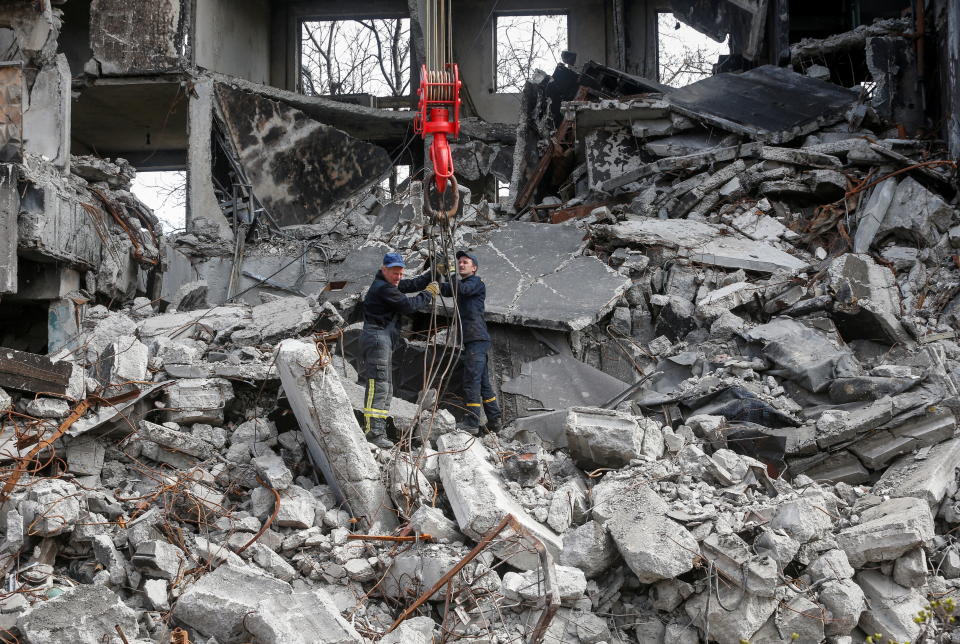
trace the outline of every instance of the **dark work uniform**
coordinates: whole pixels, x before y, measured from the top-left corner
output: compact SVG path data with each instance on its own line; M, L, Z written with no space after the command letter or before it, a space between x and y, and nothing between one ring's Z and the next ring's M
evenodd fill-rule
M429 293L423 292L414 297L408 297L402 294L421 291L430 283L430 274L426 273L416 278L401 280L396 287L387 281L379 270L365 297L363 311L364 323L360 339L362 358L362 377L366 383L363 414L365 422L365 431L370 432L372 427L384 429L392 394L392 355L395 347L400 338L400 315L412 313L433 300Z
M451 274L452 283L442 283L441 288L441 295L448 297L452 296L456 287L459 317L461 324L464 347L463 362L464 369L463 378L464 395L467 413L464 418L464 424L475 427L479 426L479 411L482 405L488 421L499 418L501 414L494 391L490 382L487 365L487 353L491 344L484 318L486 288L482 280L475 274L462 280L457 274Z

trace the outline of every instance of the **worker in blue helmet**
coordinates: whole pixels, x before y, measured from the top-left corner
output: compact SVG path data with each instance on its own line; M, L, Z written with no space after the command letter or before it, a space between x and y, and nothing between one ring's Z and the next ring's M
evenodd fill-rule
M362 376L366 383L363 413L368 440L381 448L388 449L394 445L386 436L386 425L392 393L392 355L395 347L400 338L401 315L412 313L434 299L439 294L440 288L437 282L431 281L429 272L412 279L404 279L405 263L400 253L390 252L383 257L383 263L367 293L363 303L364 324L360 338L362 357ZM419 292L418 296L408 297L404 293Z
M457 427L474 434L478 433L480 425L480 411L482 407L486 420L486 428L491 431L499 431L501 427L501 410L489 379L487 354L491 345L490 337L484 319L486 288L484 283L477 274L479 263L475 254L461 250L456 253L456 275L441 285L441 294L448 298L456 293L458 314L463 340L463 386L466 412Z

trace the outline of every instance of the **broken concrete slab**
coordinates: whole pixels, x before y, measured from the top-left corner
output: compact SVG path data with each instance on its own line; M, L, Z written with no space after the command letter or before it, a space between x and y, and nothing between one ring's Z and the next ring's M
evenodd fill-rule
M247 326L251 319L249 311L245 306L231 306L227 305L204 310L160 315L149 318L137 325L137 333L140 340L150 345L150 340L162 336L170 338L188 338L193 336L200 324L215 334L225 333Z
M694 120L767 143L782 144L840 120L857 99L857 93L829 82L804 76L789 69L772 65L764 65L740 74L721 73L672 91L666 98L673 110Z
M298 109L256 93L246 92L226 84L216 83L215 92L236 155L252 185L253 192L280 225L291 225L311 222L330 210L332 206L377 183L392 166L388 152L379 146L357 139L333 127L313 120Z
M584 137L584 144L588 182L591 187L598 189L612 179L630 173L634 173L644 165L642 157L639 153L639 142L631 130L627 128L608 127L589 131Z
M571 456L581 468L590 471L600 468L610 468L617 469L628 464L632 459L641 458L644 436L643 429L634 417L612 410L578 407L569 410L564 425L567 447Z
M851 564L857 569L870 562L893 561L908 551L929 541L934 535L933 517L925 500L909 497L890 499L864 511L861 517L861 523L845 528L836 534L837 543L845 552Z
M173 612L175 618L208 637L215 637L224 644L239 644L246 641L245 619L248 613L255 611L260 602L279 595L287 600L292 593L291 585L250 567L241 568L225 563L187 587L176 603Z
M319 468L338 499L349 507L353 516L363 519L368 530L375 535L390 530L397 524L386 489L380 479L380 469L370 452L370 448L353 412L352 406L332 364L317 368L320 357L313 343L292 339L280 343L277 356L277 364L284 390L299 423L315 467Z
M252 327L259 332L260 342L272 344L282 339L299 335L305 330L312 326L319 316L319 312L314 310L308 298L288 296L256 306L251 309Z
M244 620L244 627L257 641L266 644L350 644L362 639L354 627L341 616L330 594L322 588L313 588L306 591L268 597L258 603L253 613Z
M477 439L464 432L453 432L437 438L441 479L461 531L471 539L479 540L508 514L512 515L532 536L542 542L552 556L558 557L562 549L561 538L532 517L505 488L504 481L488 460L487 451ZM512 531L501 532L500 543L493 551L497 557L522 570L534 570L540 566L539 559L531 544L523 538L512 541L508 538Z
M23 113L24 147L27 153L48 158L58 168L69 170L70 158L71 85L71 72L66 56L61 53L38 71L29 95L29 102Z
M432 587L466 555L466 548L442 544L424 544L398 554L393 560L393 564L386 573L378 589L384 596L399 599L412 596L416 598ZM468 586L476 568L475 562L453 578L453 585L455 590ZM446 592L442 589L430 596L431 601L443 602ZM478 587L484 586L495 580L487 579L476 580Z
M80 584L46 601L40 602L17 618L16 626L26 640L40 644L55 644L65 642L80 644L100 644L104 641L112 641L116 635L118 627L132 635L138 633L137 612L127 606L115 592L105 586Z
M883 182L872 190L869 197L861 210L854 239L853 253L867 253L872 245L894 197L898 183L895 177Z
M864 570L857 574L855 580L862 590L866 601L867 608L861 615L859 623L864 632L873 633L882 632L884 637L898 641L914 641L920 630L920 625L913 620L926 604L926 598L917 590L901 586L888 577L875 570Z
M680 257L704 264L729 268L771 273L781 270L796 271L806 267L806 262L772 246L731 234L728 229L703 222L691 220L665 220L646 218L632 218L627 221L613 225L602 225L596 227L602 236L616 246L635 245L668 249Z
M699 552L699 544L685 527L666 516L670 508L660 496L643 483L634 481L626 474L620 477L609 473L592 491L594 519L606 527L628 566L642 583L651 583L675 577L691 569Z
M789 377L814 392L824 391L835 377L859 374L859 366L853 354L846 348L840 349L824 334L792 318L778 317L766 324L754 327L744 334L747 339L763 343L763 355L787 372Z
M774 598L759 597L738 589L734 586L723 586L722 600L710 599L710 591L705 591L692 597L684 606L685 613L701 631L705 633L709 624L710 639L722 644L737 644L744 639L750 640L763 625L775 610L779 602ZM722 607L736 607L731 610Z
M940 196L930 191L914 179L908 176L898 184L887 211L878 228L875 238L878 243L889 236L928 246L935 246L939 240L942 233L947 232L954 217L954 211Z
M488 285L497 284L495 289L488 286L485 317L487 321L567 331L581 330L600 319L614 307L618 298L630 285L629 279L606 266L598 258L581 256L585 243L583 230L569 224L547 224L509 222L490 234L484 244L477 245L473 250L479 261L479 274ZM579 285L590 283L591 289L585 289Z
M220 378L185 378L176 380L165 390L167 414L170 421L178 423L206 423L220 426L224 420L224 407L234 396L232 384L228 380Z
M956 477L957 468L960 464L960 439L954 439L931 447L922 454L904 456L887 468L874 488L874 493L898 497L909 497L921 499L929 504L931 512L935 512L944 497L955 492L957 484Z
M627 388L628 384L574 358L559 354L541 358L521 365L521 372L515 377L504 381L501 387L502 393L518 396L518 409L522 412L531 407L555 410L578 406L597 406L602 405ZM558 446L565 444L565 438L558 435L553 437L543 436Z
M848 340L857 339L886 340L890 343L912 346L913 340L901 326L902 308L900 294L895 275L889 268L878 265L870 256L847 253L834 260L828 269L829 283L836 295L836 304L834 308L834 317L841 333Z
M588 579L597 577L614 565L618 557L618 551L610 535L604 526L599 522L592 520L567 532L563 536L563 549L559 558L559 563L566 566L571 566L581 569Z
M66 394L73 370L72 363L65 361L55 362L48 357L8 348L0 347L0 386L7 388L36 393L44 392L56 394Z
M208 443L186 432L176 430L144 420L139 422L140 436L145 439L151 441L169 449L184 453L202 460L210 459L213 454L213 447Z

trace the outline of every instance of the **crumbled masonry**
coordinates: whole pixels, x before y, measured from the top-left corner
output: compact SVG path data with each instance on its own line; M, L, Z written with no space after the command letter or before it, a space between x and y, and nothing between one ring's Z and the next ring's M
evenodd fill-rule
M452 148L461 186L455 225L442 227L426 213L419 164L392 192L380 185L411 125L411 113L300 94L204 68L191 14L226 5L162 0L136 10L120 0L12 1L0 8L0 43L13 63L0 62L0 630L2 642L110 644L430 644L444 642L500 644L957 642L957 634L917 615L960 591L960 209L958 97L960 8L930 0L924 22L903 11L870 25L790 42L789 19L800 3L670 0L674 16L735 48L707 79L676 89L639 76L636 49L646 48L628 2L610 2L609 60L538 73L525 86L516 123L489 123L470 114ZM364 434L359 305L385 251L400 252L412 277L451 260L454 249L470 249L486 285L491 379L504 415L500 432L457 430L463 411L457 332L448 298L405 319L387 424L394 449L375 448ZM101 100L133 76L176 95L169 122L183 122L183 157L102 158L78 144L86 121L70 117L79 100ZM158 217L130 191L139 169L187 165L187 229L164 235ZM75 8L83 1L86 47L78 47Z

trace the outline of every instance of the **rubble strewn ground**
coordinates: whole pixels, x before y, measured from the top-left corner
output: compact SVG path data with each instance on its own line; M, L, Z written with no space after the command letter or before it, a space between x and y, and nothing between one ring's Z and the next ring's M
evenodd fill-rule
M489 203L463 187L456 225L442 228L424 215L420 182L410 180L393 200L364 188L374 176L358 172L313 194L301 178L283 174L295 195L270 178L293 151L253 135L259 110L298 127L314 153L341 145L344 165L389 167L384 150L318 120L330 107L198 72L198 94L221 155L252 178L248 212L221 210L209 175L212 209L188 231L164 238L154 215L128 191L135 172L126 161L24 152L0 184L0 204L15 203L21 292L53 301L45 357L28 329L3 327L0 352L0 532L5 591L0 597L0 640L30 642L346 643L515 642L956 642L950 621L960 577L957 413L960 409L960 226L957 169L937 140L904 138L890 120L889 86L874 94L833 85L806 57L907 39L892 22L793 49L798 70L764 65L741 75L721 74L676 91L634 78L645 93L580 94L547 106L548 77L528 85L515 141L470 122L474 136L455 148L472 180L513 177L512 205ZM403 252L413 273L436 265L439 238L447 249L470 247L479 259L494 347L491 361L506 420L503 431L472 436L455 428L460 409L455 335L442 302L407 322L408 344L398 353L389 431L399 447L382 451L367 442L358 420L364 397L357 375L357 305L385 250ZM108 42L94 43L99 66L119 65ZM50 44L41 58L49 75L58 67ZM305 200L321 211L311 223L301 218ZM274 212L270 224L242 217Z

